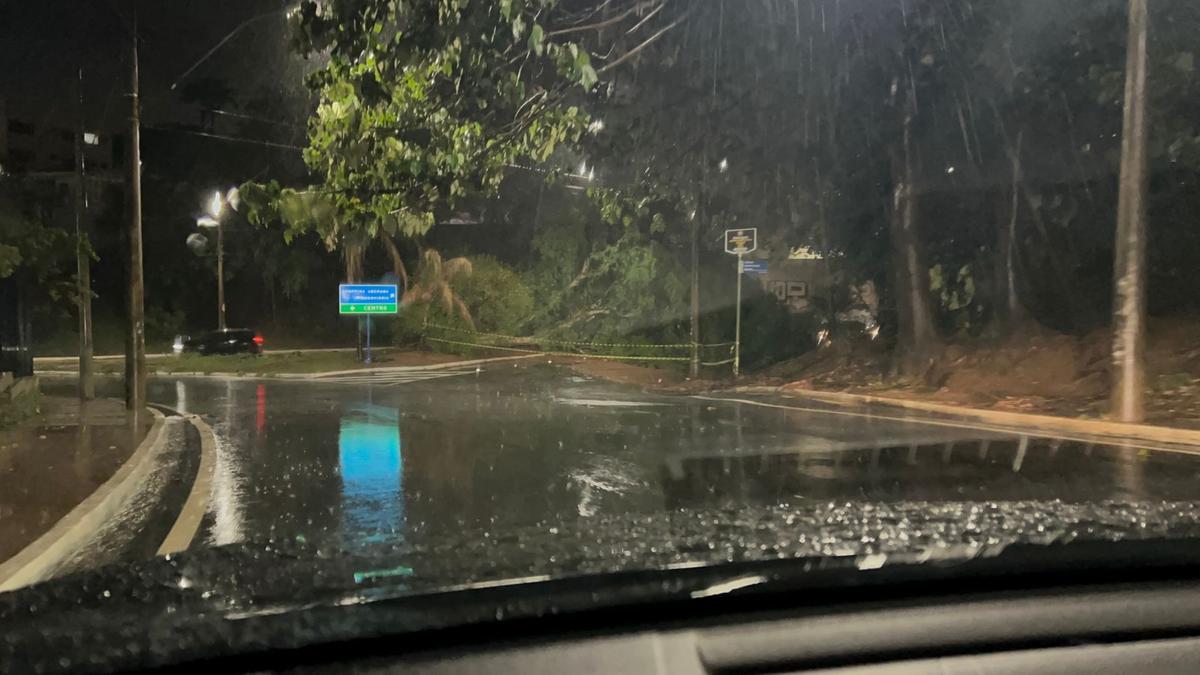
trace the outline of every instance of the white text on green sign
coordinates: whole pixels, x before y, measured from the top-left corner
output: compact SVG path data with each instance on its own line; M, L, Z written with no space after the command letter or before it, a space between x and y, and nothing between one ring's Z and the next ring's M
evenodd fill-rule
M396 284L340 284L339 289L339 313L344 314L397 314L399 305L398 290Z

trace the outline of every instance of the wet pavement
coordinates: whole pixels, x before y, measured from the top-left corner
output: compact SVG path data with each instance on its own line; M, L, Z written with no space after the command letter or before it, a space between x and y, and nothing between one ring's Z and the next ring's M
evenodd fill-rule
M789 411L741 403L645 393L548 366L514 367L504 364L475 373L473 369L434 371L427 377L360 379L339 383L163 377L150 382L151 401L205 417L219 439L211 505L199 537L206 544L275 541L322 542L349 549L381 542L418 544L432 537L474 531L502 532L555 522L584 527L590 519L672 513L680 509L728 509L862 502L1060 501L1065 502L1192 500L1200 496L1200 456L1003 434L924 424L888 416Z
M82 406L76 398L49 396L42 398L41 414L0 433L0 562L8 559L40 536L111 477L130 455L145 436L151 422L149 414L138 420L127 414L119 401L109 399L92 401Z

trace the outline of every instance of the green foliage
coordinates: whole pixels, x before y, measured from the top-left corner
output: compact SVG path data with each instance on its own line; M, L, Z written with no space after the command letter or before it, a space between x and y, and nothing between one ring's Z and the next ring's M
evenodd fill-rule
M489 256L472 257L472 274L456 283L458 294L466 304L479 330L507 334L514 334L520 331L524 323L528 321L534 306L533 294L520 275L513 269Z
M672 250L632 229L610 245L600 248L586 258L584 266L569 284L555 288L537 302L541 309L534 322L541 332L554 337L603 341L627 341L639 337L679 343L687 335L686 300L688 291L686 270Z
M36 286L47 292L50 298L56 300L71 296L74 287L69 276L75 255L75 239L62 230L45 225L16 198L0 194L0 278L7 278L23 270Z
M35 389L19 396L12 401L0 401L0 430L5 430L37 414L40 408L41 392Z
M407 294L393 335L398 344L413 344L423 335L425 322L484 332L515 334L529 318L534 302L533 294L522 278L511 268L489 256L441 261L435 252L426 252L436 255L436 264L429 262L423 265L413 286Z
M145 321L145 334L147 343L169 343L175 336L183 333L186 319L184 312L180 310L173 311L153 305L146 308Z
M414 237L430 230L438 213L445 213L469 193L494 194L508 165L527 157L544 162L560 144L578 139L589 117L565 96L572 87L589 90L598 79L586 52L573 43L551 42L537 19L556 4L553 0L508 0L498 3L457 0L335 0L327 2L304 1L292 15L297 45L305 53L329 52L328 63L309 78L319 104L309 124L305 162L323 182L301 191L275 185L247 186L246 195L257 222L282 221L290 234L315 231L329 248L358 248L383 235Z

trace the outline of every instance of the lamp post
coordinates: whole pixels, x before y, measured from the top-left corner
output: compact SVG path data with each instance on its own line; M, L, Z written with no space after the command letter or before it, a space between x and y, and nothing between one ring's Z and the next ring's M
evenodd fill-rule
M217 275L218 297L218 329L223 330L227 329L223 263L224 248L223 243L223 225L222 218L226 206L236 210L239 204L237 188L232 188L224 195L219 191L214 192L207 204L207 213L197 220L197 225L202 228L216 228L217 236Z

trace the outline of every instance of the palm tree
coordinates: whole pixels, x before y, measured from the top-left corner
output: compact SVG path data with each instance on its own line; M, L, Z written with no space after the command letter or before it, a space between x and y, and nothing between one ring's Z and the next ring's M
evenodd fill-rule
M474 330L474 322L468 307L454 290L453 283L457 278L471 276L473 269L470 260L461 256L444 261L439 251L428 249L423 252L417 275L411 285L407 285L402 299L403 305L424 304L427 317L430 304L440 304L448 314L456 314Z

